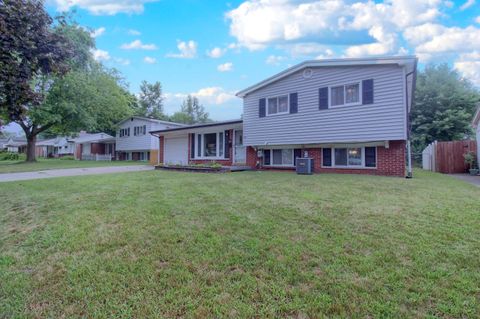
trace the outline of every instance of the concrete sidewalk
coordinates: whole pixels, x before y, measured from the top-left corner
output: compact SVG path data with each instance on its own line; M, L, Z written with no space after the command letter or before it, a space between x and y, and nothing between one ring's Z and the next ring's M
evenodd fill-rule
M29 172L9 173L0 174L0 182L18 181L38 179L49 178L72 176L91 175L103 174L118 173L128 172L143 171L154 170L154 167L147 165L135 165L133 166L115 166L99 167L81 168L61 169L57 169L38 171Z
M452 176L459 179L474 185L478 187L480 187L480 176L476 175L477 176L473 176L468 174L451 174L451 176Z

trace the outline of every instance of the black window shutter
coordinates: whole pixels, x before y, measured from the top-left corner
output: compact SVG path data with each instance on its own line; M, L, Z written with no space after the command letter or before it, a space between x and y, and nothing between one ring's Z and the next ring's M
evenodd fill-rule
M263 98L259 100L259 117L265 117L266 115L266 100L267 99Z
M263 164L266 165L270 165L270 157L271 151L269 150L264 150L263 153L264 157L263 155Z
M290 113L297 113L298 111L298 94L296 93L291 93L290 96Z
M224 133L224 157L226 158L230 158L230 131L228 130L227 129Z
M294 149L294 164L296 167L296 161L297 157L300 158L302 157L302 149Z
M374 100L374 96L373 79L369 79L367 80L363 80L362 83L362 98L363 104L373 104Z
M365 166L368 167L376 167L376 147L365 147Z
M329 100L328 99L328 87L324 87L319 89L319 110L328 109Z
M323 148L322 151L322 161L323 166L329 167L332 166L332 156L331 148Z
M195 135L196 134L192 133L190 135L190 141L191 145L190 152L190 157L191 159L195 158Z

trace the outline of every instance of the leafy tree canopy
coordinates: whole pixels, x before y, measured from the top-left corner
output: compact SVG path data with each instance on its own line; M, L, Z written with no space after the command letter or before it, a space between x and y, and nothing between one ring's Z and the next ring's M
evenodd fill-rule
M15 122L21 126L27 138L27 161L35 161L35 142L38 134L44 133L73 134L82 129L115 133L114 125L123 118L132 114L132 106L135 100L127 91L116 70L108 70L94 60L91 52L95 47L95 43L89 32L77 24L68 16L58 17L56 25L44 10L43 2L38 0L0 0L0 116L7 122Z
M203 123L210 122L209 115L205 110L204 106L200 104L198 98L190 95L188 95L186 99L182 103L180 111L173 114L170 119L171 121L180 123L189 124Z
M162 87L160 82L156 82L151 84L143 80L140 87L140 92L137 107L135 111L136 115L162 120L166 120L169 118L164 113L163 106L163 102Z
M469 81L462 79L458 73L446 64L440 65L427 65L424 70L418 73L416 86L415 103L411 113L412 143L415 152L420 152L430 143L436 140L441 141L457 140L470 137L472 133L471 122L477 104L480 99L480 95L477 89L475 89Z

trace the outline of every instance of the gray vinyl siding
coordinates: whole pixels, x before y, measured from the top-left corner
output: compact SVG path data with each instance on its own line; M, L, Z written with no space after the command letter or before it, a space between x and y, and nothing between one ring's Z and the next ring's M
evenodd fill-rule
M302 70L247 95L244 99L244 144L249 146L295 144L306 144L348 142L361 142L385 140L401 140L406 139L406 111L404 85L404 71L402 67L391 65L372 66L324 67L314 69L312 77L308 79L303 78ZM365 80L374 78L374 103L368 105L346 106L319 110L319 88ZM288 94L298 92L298 113L268 116L260 118L258 110L259 104L259 99Z
M162 123L158 123L142 119L134 118L133 121L127 120L121 124L117 130L116 135L116 151L149 151L153 149L158 149L158 138L153 136L149 132L151 131L164 129L169 128L176 127L176 125L169 125ZM134 126L142 126L146 124L146 134L137 136L134 135ZM128 128L130 126L130 136L120 137L120 129Z

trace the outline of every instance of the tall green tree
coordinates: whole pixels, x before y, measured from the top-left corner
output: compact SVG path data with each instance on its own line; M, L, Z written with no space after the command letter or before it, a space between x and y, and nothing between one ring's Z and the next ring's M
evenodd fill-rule
M146 81L142 81L140 88L140 91L138 105L138 109L136 110L136 114L142 116L163 120L165 120L168 118L164 113L163 106L163 102L162 87L160 82L150 83Z
M190 95L188 95L181 105L181 109L179 112L175 112L171 117L170 120L174 122L189 124L203 123L210 122L209 115L205 110L204 106L199 102L198 98Z
M43 5L43 1L35 0L0 0L0 116L6 122L14 122L20 125L25 133L27 140L27 161L35 161L35 144L37 135L52 127L55 123L49 120L41 110L41 106L47 91L52 82L52 78L64 75L71 68L69 63L75 55L75 49L72 44L63 34L53 27L53 20L46 12ZM60 27L63 21L59 21Z
M17 101L15 107L9 107L7 103L2 102L0 115L8 122L14 122L20 125L25 132L28 141L27 154L27 161L35 161L35 142L39 134L60 134L71 135L82 129L115 133L115 124L133 113L134 96L129 93L118 72L107 69L93 59L92 51L95 47L95 43L89 32L79 26L67 16L58 18L55 26L52 20L43 10L42 1L25 0L5 1L8 10L0 5L0 10L5 11L0 18L7 22L0 21L0 27L7 23L9 35L0 39L14 49L7 53L2 44L0 62L15 60L31 64L31 73L16 75L14 70L0 70L2 77L0 81L0 97L6 97L1 101L7 101L17 96L26 97ZM42 60L42 55L35 51L35 45L42 45L44 40L32 36L39 27L34 15L30 15L28 10L43 13L39 16L44 19L44 32L39 33L44 36L48 35L63 42L45 47L41 53L49 57L58 55L58 50L69 50L62 60L54 60L51 67ZM18 89L9 91L2 88L10 87L4 78L24 82L26 88L32 88L33 98L26 89L22 92ZM29 35L35 42L25 49L18 41ZM25 29L26 36L22 31L19 35L14 27L15 22ZM52 66L62 65L61 72L55 72ZM15 3L27 11L16 12Z
M436 140L441 141L456 140L470 137L472 133L471 122L475 109L476 105L480 100L480 95L478 90L468 81L460 76L457 71L453 70L446 64L439 65L427 65L424 70L418 73L416 86L415 101L411 114L411 119L412 141L414 152L420 152L430 143Z

